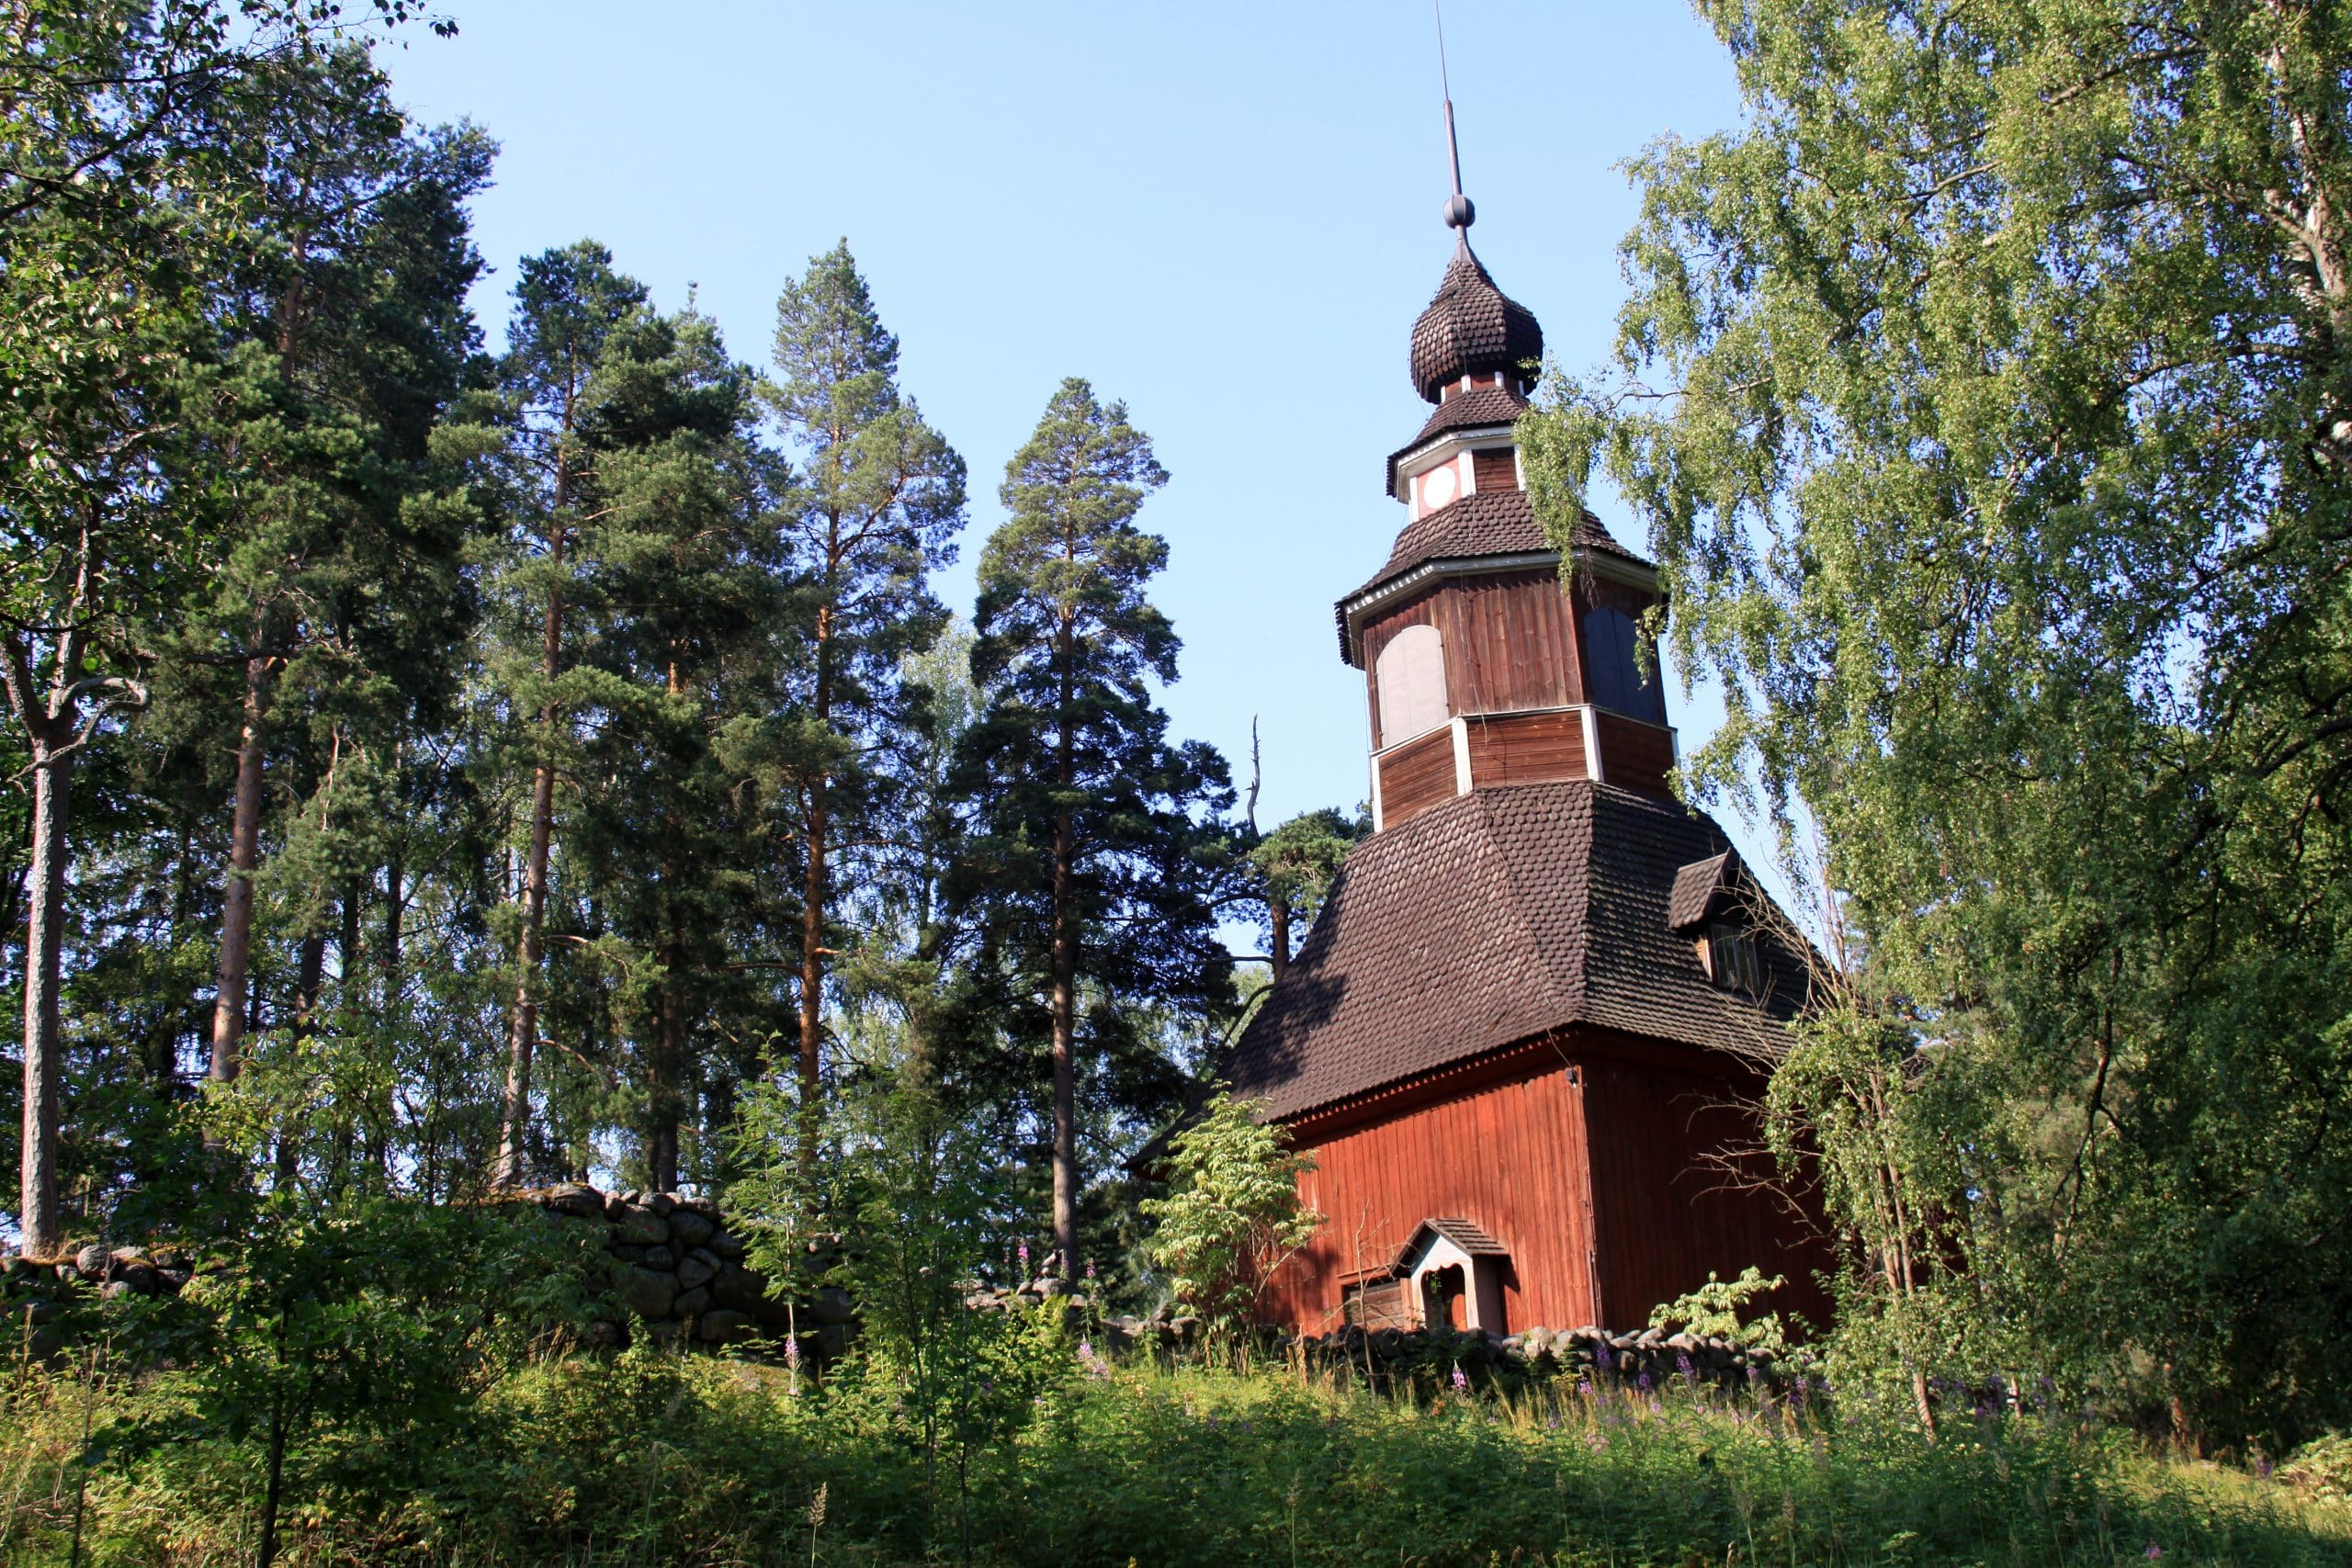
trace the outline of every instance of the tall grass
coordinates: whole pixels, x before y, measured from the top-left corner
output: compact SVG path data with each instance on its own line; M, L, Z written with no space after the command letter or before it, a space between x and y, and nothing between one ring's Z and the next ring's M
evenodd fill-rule
M1936 1441L1871 1411L1724 1399L1682 1387L1618 1392L1562 1383L1506 1397L1451 1393L1427 1403L1393 1403L1289 1369L1250 1376L1140 1364L1091 1371L1073 1356L1012 1430L941 1455L927 1488L919 1431L885 1375L845 1371L822 1391L791 1391L781 1370L636 1350L609 1359L551 1358L506 1366L482 1381L468 1438L416 1474L373 1473L329 1431L308 1432L283 1563L580 1568L961 1562L994 1564L1544 1564L1554 1568L1657 1564L2352 1564L2352 1506L2312 1499L2257 1476L2150 1455L2121 1437L2030 1414L1950 1421ZM12 1563L67 1563L76 1550L88 1564L250 1564L261 1473L254 1438L206 1427L171 1372L127 1383L20 1363L0 1411L0 1557ZM186 1441L121 1459L108 1435L154 1421L186 1421Z

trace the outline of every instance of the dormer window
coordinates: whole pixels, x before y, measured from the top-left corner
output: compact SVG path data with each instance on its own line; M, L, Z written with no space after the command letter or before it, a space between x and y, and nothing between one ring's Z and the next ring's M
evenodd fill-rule
M1694 942L1697 957L1712 982L1719 987L1759 999L1767 994L1757 932L1747 912L1754 910L1758 894L1735 852L1727 850L1717 855L1679 867L1668 897L1667 928Z
M1760 996L1763 988L1758 953L1752 934L1743 927L1727 921L1711 920L1700 943L1702 959L1713 982L1720 987L1750 996Z

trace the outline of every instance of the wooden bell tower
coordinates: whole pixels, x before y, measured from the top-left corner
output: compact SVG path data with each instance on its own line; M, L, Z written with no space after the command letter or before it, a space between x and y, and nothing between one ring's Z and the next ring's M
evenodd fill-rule
M1435 409L1416 438L1387 458L1387 492L1407 509L1407 524L1382 571L1337 604L1343 658L1365 672L1372 740L1371 791L1376 829L1387 829L1440 803L1489 785L1590 780L1662 795L1677 752L1641 618L1660 598L1653 568L1616 543L1589 513L1579 519L1568 545L1572 570L1564 581L1561 551L1533 515L1514 431L1539 370L1544 338L1534 316L1499 290L1467 243L1475 209L1457 193L1445 210L1458 241L1434 299L1414 324L1409 353L1414 388Z

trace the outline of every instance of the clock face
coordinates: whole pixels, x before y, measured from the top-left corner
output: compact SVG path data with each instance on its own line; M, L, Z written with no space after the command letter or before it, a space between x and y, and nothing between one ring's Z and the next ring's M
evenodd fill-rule
M1419 482L1423 512L1432 511L1450 503L1455 498L1458 482L1454 466L1449 463L1429 470L1422 475Z

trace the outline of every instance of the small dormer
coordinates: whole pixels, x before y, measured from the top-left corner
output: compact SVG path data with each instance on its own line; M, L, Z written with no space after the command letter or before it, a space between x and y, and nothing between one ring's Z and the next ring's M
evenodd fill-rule
M1667 923L1670 931L1692 942L1702 967L1718 987L1749 997L1761 997L1766 989L1758 948L1755 916L1762 897L1735 851L1727 850L1714 856L1679 867L1668 898Z

